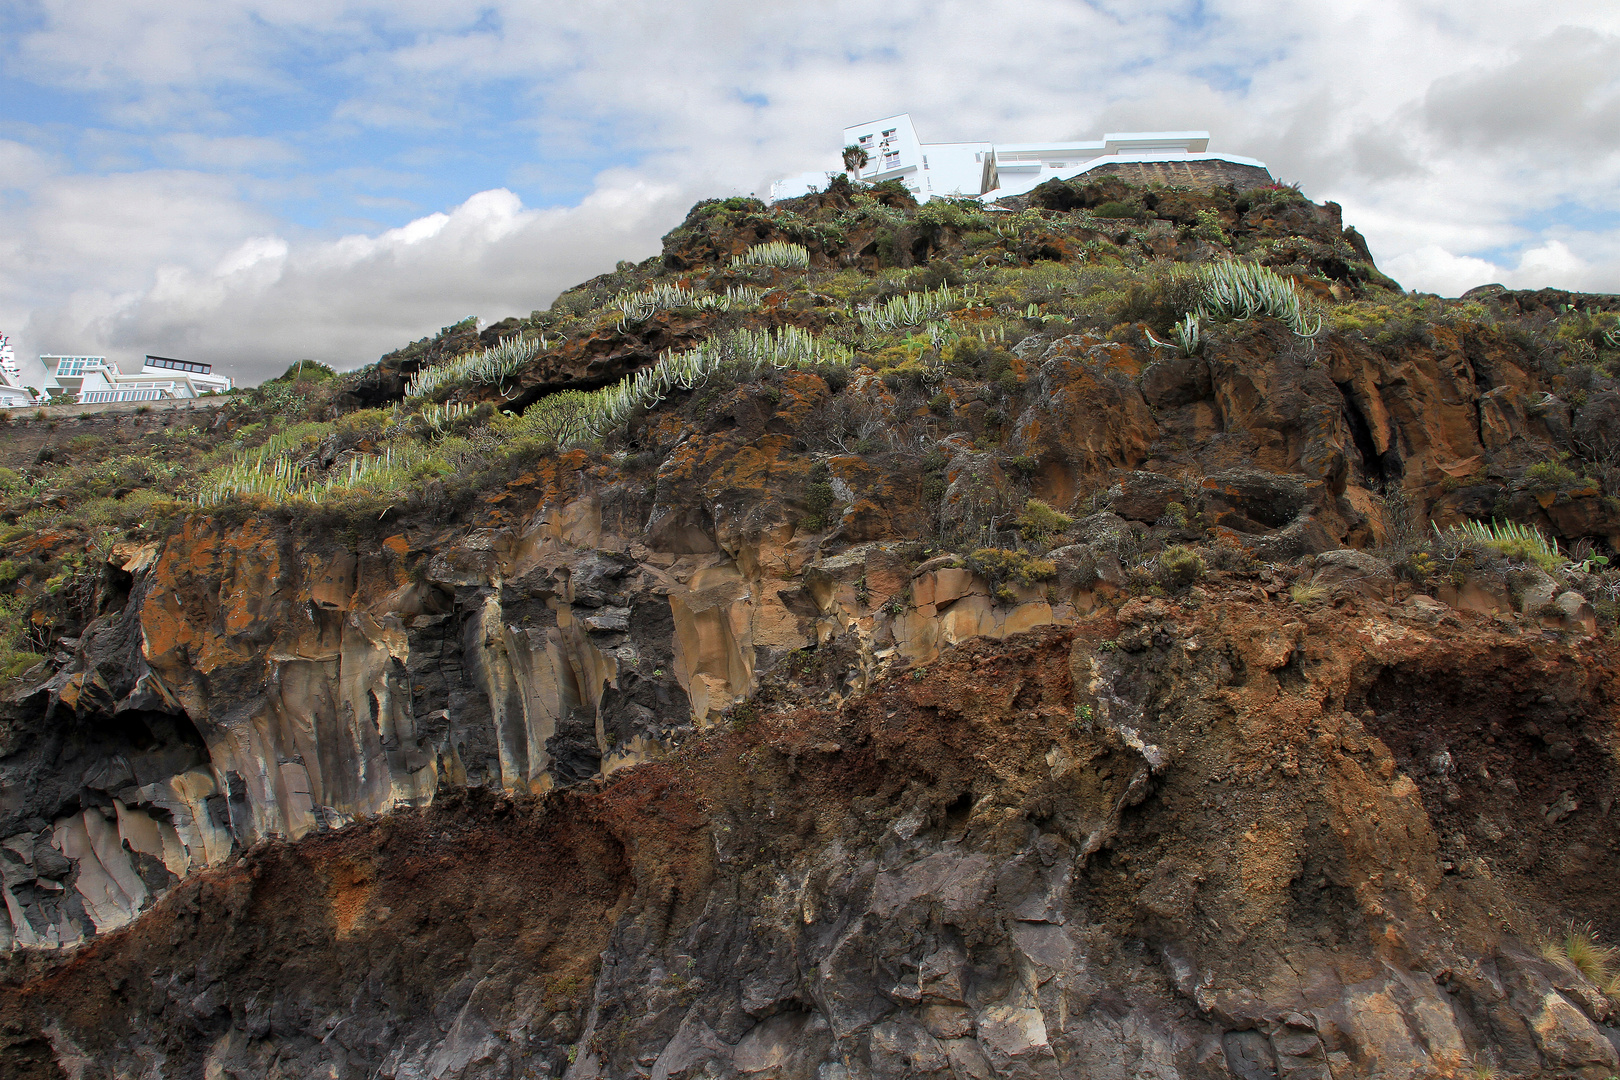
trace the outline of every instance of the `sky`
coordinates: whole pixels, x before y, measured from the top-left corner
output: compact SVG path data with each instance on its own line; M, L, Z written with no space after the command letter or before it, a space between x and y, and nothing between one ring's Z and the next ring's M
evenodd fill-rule
M1209 129L1212 150L1259 158L1315 199L1339 201L1385 271L1408 288L1452 296L1483 283L1620 292L1620 0L1255 2L1251 0L777 0L549 0L0 0L0 323L33 381L40 352L200 359L250 385L308 357L346 370L472 314L489 321L546 307L563 288L659 250L659 239L701 198L768 191L770 179L837 164L843 126L909 110L924 141L1091 140L1108 131Z

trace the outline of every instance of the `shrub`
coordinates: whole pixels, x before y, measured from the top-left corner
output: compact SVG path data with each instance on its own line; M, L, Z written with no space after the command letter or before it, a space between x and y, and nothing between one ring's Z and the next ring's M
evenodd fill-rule
M856 313L863 328L869 333L890 331L904 327L921 325L945 311L952 302L951 290L946 286L937 290L912 293L894 297L883 303L858 309Z
M1579 478L1577 472L1558 462L1549 460L1531 465L1525 472L1529 490L1540 493L1561 490L1571 485Z
M1242 320L1263 315L1277 318L1298 336L1313 337L1322 329L1320 316L1312 323L1305 314L1300 295L1290 280L1267 268L1251 262L1229 260L1201 268L1198 273L1201 295L1196 314L1211 320Z
M743 255L733 256L732 267L758 266L773 266L792 269L808 269L810 260L809 251L803 245L778 241L772 241L750 247Z
M1045 543L1052 537L1065 531L1073 525L1073 518L1056 510L1042 500L1031 498L1027 502L1015 522L1025 540L1038 543Z
M1513 561L1533 564L1550 573L1561 568L1564 561L1556 542L1546 537L1535 527L1512 522L1493 522L1489 524L1470 520L1442 532L1436 525L1436 534L1443 538L1454 534L1496 552Z
M1111 219L1134 218L1139 214L1138 208L1128 203L1120 201L1105 201L1091 211L1094 217Z
M45 658L33 650L27 631L27 602L17 596L0 597L0 680L10 681L18 677Z
M335 377L337 373L331 366L316 360L306 359L291 364L283 374L268 382L325 382Z
M1155 576L1158 582L1168 588L1183 588L1202 578L1205 572L1205 564L1197 552L1184 546L1176 545L1168 548L1158 556Z
M451 360L422 369L407 382L405 396L407 401L418 401L464 385L487 385L498 386L513 375L546 346L543 338L508 338L501 340L496 346L464 354Z
M1017 550L992 548L980 548L964 559L967 567L991 583L993 589L1011 581L1027 587L1057 575L1056 565L1049 560L1038 558Z
M1223 229L1221 219L1218 213L1211 209L1201 209L1196 212L1196 223L1191 230L1192 235L1209 243L1216 244L1229 245L1231 241Z
M620 328L645 322L658 310L671 308L688 307L726 311L755 311L761 306L764 290L744 285L728 286L724 294L708 293L696 293L691 289L659 282L639 292L622 291L612 303L621 313Z
M1189 313L1171 329L1172 338L1170 342L1161 341L1149 330L1147 334L1148 340L1154 345L1166 348L1174 348L1183 357L1191 357L1197 354L1202 345L1202 339L1198 315L1194 313Z
M1025 477L1033 476L1040 469L1040 461L1037 457L1030 455L1016 455L1006 459L1006 465L1013 470Z
M831 471L825 463L819 462L811 466L805 496L807 515L799 522L808 531L819 531L825 527L835 502L835 495L831 482Z

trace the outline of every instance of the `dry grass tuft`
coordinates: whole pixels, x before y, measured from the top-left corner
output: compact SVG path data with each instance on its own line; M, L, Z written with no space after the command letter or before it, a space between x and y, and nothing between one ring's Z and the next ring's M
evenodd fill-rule
M1326 598L1330 591L1326 586L1311 584L1302 583L1293 585L1290 589L1290 598L1297 604L1305 605L1318 602Z
M1571 922L1561 936L1542 944L1542 955L1552 961L1566 964L1571 967L1590 983L1611 997L1620 997L1620 949L1600 942L1591 924Z

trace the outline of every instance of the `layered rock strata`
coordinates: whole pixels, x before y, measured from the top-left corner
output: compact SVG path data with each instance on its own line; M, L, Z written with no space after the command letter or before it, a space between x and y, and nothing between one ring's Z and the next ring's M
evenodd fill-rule
M462 794L298 843L260 841L229 866L189 878L144 918L3 993L7 1075L56 1076L57 1062L86 1063L86 1075L388 1076L993 1076L1311 1077L1456 1075L1487 1055L1515 1074L1604 1076L1616 1066L1610 1005L1578 972L1536 953L1534 907L1552 902L1612 918L1613 895L1588 871L1613 851L1615 657L1463 615L1439 620L1367 601L1352 617L1219 590L1197 607L1137 600L1082 625L960 645L924 664L904 664L843 707L818 706L821 675L781 686L755 720L700 737L669 759L549 795Z

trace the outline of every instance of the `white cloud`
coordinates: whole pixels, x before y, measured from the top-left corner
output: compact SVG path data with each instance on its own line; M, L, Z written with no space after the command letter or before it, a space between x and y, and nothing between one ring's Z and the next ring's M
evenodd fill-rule
M1589 264L1571 251L1563 242L1552 240L1543 245L1524 251L1513 276L1523 287L1536 288L1543 284L1559 285L1566 288L1579 289L1590 269Z
M1558 288L1575 291L1603 291L1603 282L1612 281L1620 267L1620 259L1595 264L1577 254L1558 239L1521 252L1515 265L1504 267L1485 259L1456 255L1437 245L1428 245L1399 255L1386 262L1385 269L1408 289L1455 297L1479 285L1495 283L1518 289Z
M1501 272L1496 265L1484 259L1454 255L1438 245L1426 245L1387 260L1384 269L1409 290L1427 292L1453 297L1477 286L1494 282L1500 283Z
M694 195L619 177L570 209L529 209L505 189L478 193L450 212L431 215L374 236L356 235L329 241L289 241L276 235L247 239L202 270L175 262L158 266L150 287L129 293L84 295L67 305L38 308L19 336L30 355L49 347L138 359L146 351L218 363L223 371L249 383L280 373L288 364L306 356L348 369L471 313L496 318L545 306L556 294L620 258L640 259L658 251L658 238Z

